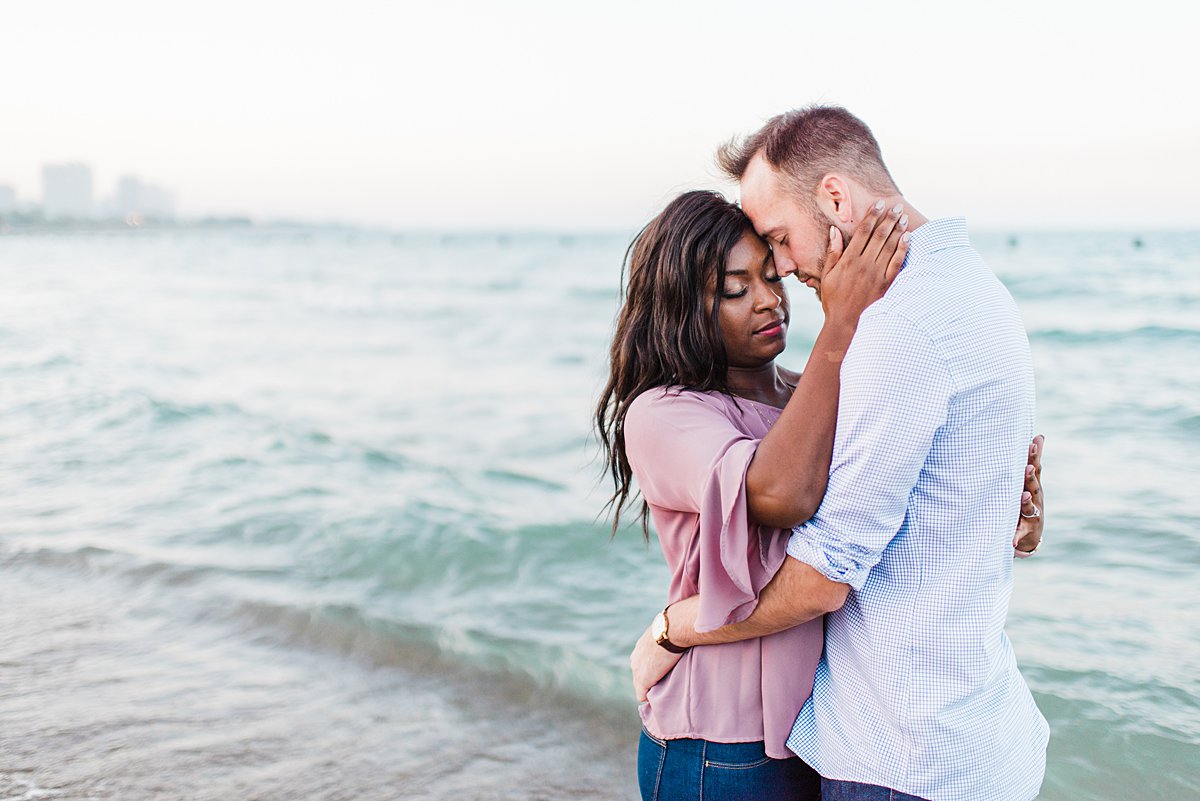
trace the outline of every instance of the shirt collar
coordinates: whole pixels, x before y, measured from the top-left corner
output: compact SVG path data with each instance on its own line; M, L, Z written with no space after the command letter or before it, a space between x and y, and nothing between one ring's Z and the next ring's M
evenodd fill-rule
M912 232L906 263L918 260L935 252L953 247L969 246L969 241L965 218L960 216L943 218L927 221Z

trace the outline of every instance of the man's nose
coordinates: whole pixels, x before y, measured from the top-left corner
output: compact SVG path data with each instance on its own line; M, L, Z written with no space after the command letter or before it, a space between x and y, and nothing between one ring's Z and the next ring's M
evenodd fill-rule
M785 253L780 249L774 251L774 262L777 273L782 277L786 277L794 274L797 270L797 264Z

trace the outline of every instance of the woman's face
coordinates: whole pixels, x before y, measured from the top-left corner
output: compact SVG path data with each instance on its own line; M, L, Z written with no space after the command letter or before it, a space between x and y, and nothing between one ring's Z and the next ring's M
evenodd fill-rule
M758 367L768 363L785 349L790 310L787 294L777 273L769 249L756 235L747 232L730 252L726 266L724 286L715 288L721 295L718 317L730 367Z

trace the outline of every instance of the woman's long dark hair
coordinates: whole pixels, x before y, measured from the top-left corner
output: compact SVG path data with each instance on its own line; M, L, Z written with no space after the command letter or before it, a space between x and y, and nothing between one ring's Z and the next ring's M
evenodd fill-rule
M627 251L622 269L623 296L611 347L609 377L596 409L595 423L604 454L606 469L616 488L604 509L611 509L613 536L618 528L620 514L630 501L633 474L625 451L624 420L631 402L642 393L655 387L674 386L694 390L728 392L726 351L717 319L727 260L736 243L754 228L741 209L713 191L691 191L675 199L637 235ZM643 531L648 539L648 507L643 500L640 517ZM715 287L711 304L705 303L708 288Z

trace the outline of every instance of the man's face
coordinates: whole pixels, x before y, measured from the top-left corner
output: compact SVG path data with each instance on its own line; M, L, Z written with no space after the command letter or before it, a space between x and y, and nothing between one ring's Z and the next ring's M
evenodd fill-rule
M760 153L752 159L741 181L741 205L757 231L771 246L777 271L782 276L795 274L797 278L819 293L820 280L825 270L825 259L828 249L828 223L816 219L811 211L803 206L785 187L775 171Z

